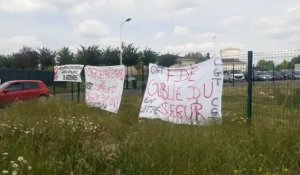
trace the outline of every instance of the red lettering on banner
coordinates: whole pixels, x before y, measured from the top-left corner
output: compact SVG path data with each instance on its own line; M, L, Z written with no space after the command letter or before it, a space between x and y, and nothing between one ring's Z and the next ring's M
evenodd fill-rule
M167 103L164 103L160 105L157 111L164 115L167 115L168 114L168 110L166 108ZM163 109L163 111L160 110Z
M109 79L113 78L117 79L124 80L125 72L124 74L124 69L120 68L103 68L87 67L87 75L93 79Z
M191 70L190 75L188 79L188 81L197 81L190 78L194 75L195 75L196 71L193 72L193 70L197 70L197 67L191 67Z
M157 112L163 117L174 117L178 119L188 120L190 121L195 120L195 121L199 120L199 118L200 116L203 120L204 118L202 114L202 105L196 101L196 102L189 105L178 105L166 103L166 102L161 104L157 109Z
M147 89L148 95L153 96L161 97L162 99L166 100L170 100L175 101L175 97L177 93L178 94L177 97L180 95L180 92L175 86L170 86L172 87L165 85L167 84L161 83L159 84L154 82L154 78L153 80L150 80L148 86L150 87L148 88ZM150 89L154 89L154 92L150 91Z
M105 104L105 106L117 107L119 103L119 96L115 97L112 97L108 95L107 97L106 95L99 93L101 94L95 93L87 93L86 96L86 102L89 104L94 103L101 104Z
M188 89L192 88L192 97L188 97L188 99L197 99L201 96L200 89L196 87L192 86L189 86Z
M197 81L194 79L192 79L192 76L195 75L196 71L197 71L197 67L192 67L188 69L168 69L167 72L167 81L171 80L172 79L175 81L173 82L178 82L189 81L187 82L193 81ZM175 78L172 78L173 77Z
M175 80L175 82L181 82L187 80L189 78L189 74L187 70L185 69L180 69L180 74L179 78L180 76L179 80Z
M180 110L179 108L184 108L184 106L182 105L177 105L176 110L176 117L180 119L184 118L183 117L183 113L182 115L183 109Z
M149 81L149 82L147 90L148 95L152 96L153 97L157 96L164 100L178 101L182 101L185 99L197 99L201 97L202 96L205 98L211 98L214 91L214 83L212 80L211 82L211 86L206 85L210 83L203 83L202 86L188 86L187 88L191 91L190 96L185 96L187 97L182 96L182 87L176 87L175 84L169 86L164 83L156 83L154 79L153 79Z
M149 88L147 88L149 96L150 95L151 96L155 95L158 89L158 84L157 83L153 83L153 84L151 83L155 80L153 79L151 80L150 80L148 84ZM150 90L151 89L150 86L154 86L155 87L155 91L151 93Z
M167 72L167 81L169 81L169 79L171 76L170 74L171 70L172 69L168 69ZM171 75L173 76L175 75Z
M179 98L181 95L180 91L181 87L179 87L176 91L176 100L179 101L183 101L183 99L179 99ZM174 90L175 90L175 89L174 88Z

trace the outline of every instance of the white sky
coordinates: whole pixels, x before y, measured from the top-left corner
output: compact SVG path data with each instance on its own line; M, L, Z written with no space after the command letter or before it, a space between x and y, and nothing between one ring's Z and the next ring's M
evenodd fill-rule
M142 49L149 47L161 53L173 53L182 55L191 51L210 52L214 50L213 36L216 36L217 48L236 47L246 50L263 51L293 49L299 49L300 45L300 0L294 0L254 0L250 1L238 0L229 0L225 1L215 0L109 0L0 0L0 54L7 54L17 51L24 45L35 48L43 46L56 50L66 46L74 50L80 45L87 46L96 44L103 48L107 46L118 47L120 43L120 23L130 17L131 21L123 25L123 41L127 43L133 43L135 47Z

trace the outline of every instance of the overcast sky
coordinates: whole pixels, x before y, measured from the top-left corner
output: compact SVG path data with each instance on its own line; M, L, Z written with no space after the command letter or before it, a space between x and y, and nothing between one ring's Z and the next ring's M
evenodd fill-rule
M133 18L130 22L123 24L123 42L130 43L142 49L149 47L161 53L173 53L182 55L190 51L210 52L214 50L214 42L217 48L238 47L245 51L249 50L260 51L299 49L300 45L300 0L253 0L249 1L237 0L229 0L225 1L215 0L99 0L0 0L0 54L7 54L17 51L24 45L35 48L44 46L55 50L67 46L74 50L80 45L87 46L96 44L103 48L107 46L119 47L120 43L120 23L127 18Z

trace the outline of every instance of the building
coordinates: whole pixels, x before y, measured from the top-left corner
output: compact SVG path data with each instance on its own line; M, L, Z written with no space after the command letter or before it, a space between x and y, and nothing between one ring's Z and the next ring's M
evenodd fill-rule
M247 68L247 63L243 60L242 55L240 49L231 47L223 49L220 50L220 54L223 64L223 70L226 71L236 70L244 72L246 72Z
M178 57L177 59L177 63L174 65L170 67L185 67L190 66L196 64L196 63L195 59L188 58L184 57Z
M294 71L300 71L300 64L295 64L294 69Z

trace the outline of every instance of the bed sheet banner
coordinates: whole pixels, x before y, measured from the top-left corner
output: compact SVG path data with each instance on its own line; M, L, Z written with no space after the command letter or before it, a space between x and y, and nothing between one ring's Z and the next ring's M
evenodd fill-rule
M157 118L162 120L179 124L203 125L215 120L220 121L222 116L221 111L221 101L223 85L223 68L221 59L210 59L198 64L189 67L175 68L167 68L151 64L149 66L149 76L146 89L140 110L139 117L144 118L149 118L153 119Z
M107 66L103 67L93 66L86 66L85 69L86 91L85 100L88 106L93 107L97 107L114 113L118 112L121 101L125 76L125 67L122 65L118 66Z
M81 77L81 72L84 66L84 65L71 64L69 65L54 66L54 81L59 81L76 82L82 82Z

